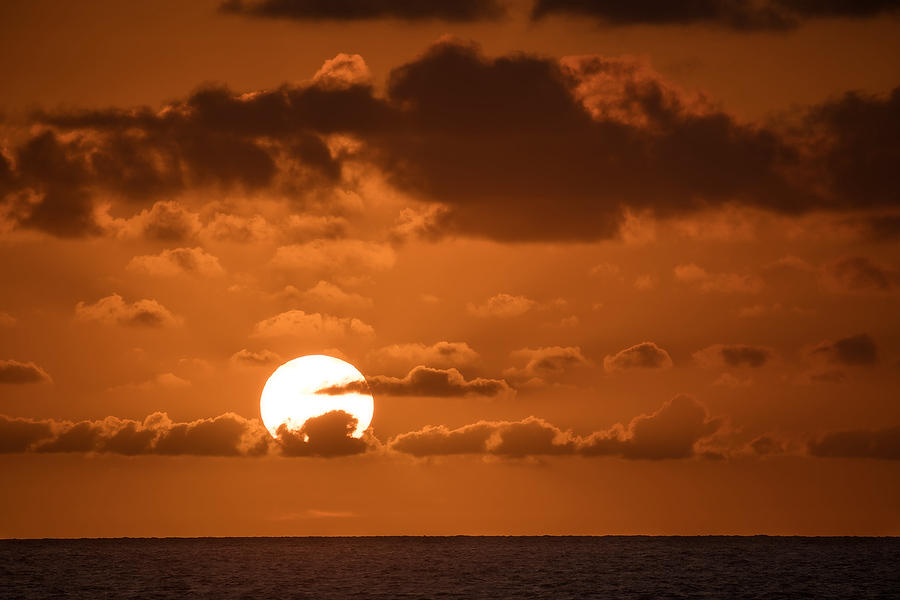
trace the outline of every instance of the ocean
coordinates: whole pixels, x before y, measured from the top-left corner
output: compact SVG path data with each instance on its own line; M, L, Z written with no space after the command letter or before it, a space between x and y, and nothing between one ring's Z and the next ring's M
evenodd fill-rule
M378 598L697 598L900 598L900 538L703 537L459 537L263 538L205 538L38 540L0 540L0 595L4 598L309 598L321 599Z

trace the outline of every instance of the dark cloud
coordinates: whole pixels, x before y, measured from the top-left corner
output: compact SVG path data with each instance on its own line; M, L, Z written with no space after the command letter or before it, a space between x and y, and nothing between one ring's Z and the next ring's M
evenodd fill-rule
M667 402L657 411L649 415L638 416L626 427L618 425L606 431L596 432L586 437L578 437L535 417L515 422L492 422L484 421L454 429L443 426L430 426L417 431L399 435L390 441L389 447L396 451L420 457L438 455L465 454L486 454L515 457L558 455L615 456L631 459L687 458L694 454L694 447L697 442L713 434L721 425L721 420L709 418L706 408L690 396L679 395Z
M900 3L895 0L759 0L694 0L686 2L674 2L666 0L634 0L627 2L612 0L537 0L532 13L532 18L537 19L556 14L593 17L611 25L635 25L639 24L666 25L708 24L741 31L773 30L780 31L794 29L807 19L828 17L861 18L874 17L884 13L894 13L900 10Z
M875 364L878 360L878 348L873 339L868 334L864 333L832 341L823 342L812 349L812 356L821 357L832 363L850 366L862 366Z
M279 355L269 350L264 349L258 352L251 351L247 349L242 349L234 354L230 359L233 363L252 366L267 366L274 365L282 360Z
M900 191L896 184L896 166L900 160L900 86L886 96L870 95L852 92L810 110L807 126L823 135L815 139L823 146L819 153L822 168L820 172L833 196L832 201L839 203L853 203L858 207L896 207L900 201ZM900 3L893 2L895 9Z
M14 360L0 360L0 384L17 384L38 383L52 380L47 373L33 362L22 362Z
M604 432L597 432L586 438L580 450L583 454L591 456L608 455L619 455L625 458L636 459L653 459L686 458L693 455L695 444L702 439L715 433L721 425L721 419L711 419L705 406L692 397L685 395L678 395L667 402L657 411L649 415L642 415L633 419L627 428L618 426Z
M423 366L416 366L407 375L401 378L386 376L373 376L364 381L356 381L343 385L321 389L317 393L331 395L338 395L346 393L371 393L375 395L400 396L456 397L469 395L494 396L510 393L511 389L505 380L478 378L467 380L456 368L440 369Z
M36 421L28 419L11 418L0 414L0 453L15 453L27 451L38 442L52 436L53 430L49 421Z
M827 433L819 439L811 441L808 446L809 453L813 456L831 458L864 458L887 459L895 460L900 459L900 425L878 430L859 430L837 431Z
M359 422L356 418L344 411L336 410L308 419L300 430L292 431L283 424L277 430L279 447L284 456L309 456L330 457L347 456L366 452L371 447L365 439L351 437Z
M784 452L784 444L770 436L764 435L754 439L749 445L754 452L759 455L767 455L780 454Z
M672 360L667 352L652 342L643 342L634 346L624 349L613 355L605 357L604 366L607 371L616 371L637 368L668 368L672 366Z
M831 287L839 291L854 292L883 292L890 291L900 279L895 271L880 266L865 257L845 257L826 265L824 269L825 276Z
M337 20L341 21L392 18L414 21L432 19L465 22L497 18L505 14L505 5L498 0L430 0L426 2L419 0L226 0L219 5L222 12L258 17L281 18L304 20Z
M863 228L867 237L872 237L878 240L885 241L895 241L900 239L900 215L883 215L866 218L863 223Z
M772 352L767 348L740 344L730 345L717 344L694 353L694 358L703 367L715 367L726 366L731 367L746 366L758 368L764 365L772 357Z
M268 452L269 434L257 420L250 420L229 412L218 417L174 424L165 413L153 413L142 422L111 417L101 420L72 423L63 421L18 419L0 416L0 452L24 452L31 451L45 453L72 452L86 453L90 452L132 455L147 454L215 456L255 456Z
M591 56L558 60L524 54L488 58L472 45L444 39L413 61L391 71L385 93L378 95L364 76L362 58L345 56L331 67L334 76L242 95L220 86L207 86L157 112L151 109L38 112L34 124L46 128L14 151L13 190L34 192L39 201L26 204L18 224L65 236L95 232L93 197L99 193L134 203L197 186L301 191L334 184L347 157L376 163L395 185L431 203L441 216L429 230L506 240L594 240L617 235L626 209L668 218L723 205L739 204L789 214L821 209L848 211L898 208L900 198L892 178L899 151L900 88L887 97L852 95L812 108L796 132L743 123L676 90L645 65L632 61ZM363 142L358 149L333 155L327 146L327 135L350 134Z
M113 294L99 300L92 304L80 302L75 306L75 313L77 318L88 321L96 321L111 325L119 325L136 327L157 328L177 325L179 321L169 310L154 299L143 299L128 303L118 294Z

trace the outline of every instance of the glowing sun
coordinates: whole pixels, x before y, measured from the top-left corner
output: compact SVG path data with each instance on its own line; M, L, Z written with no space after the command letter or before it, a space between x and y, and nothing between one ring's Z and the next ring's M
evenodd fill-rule
M263 423L273 437L277 437L277 430L283 423L291 431L300 430L308 419L320 416L331 411L344 411L357 419L357 427L351 436L359 438L370 425L374 410L374 402L362 373L352 365L342 360L324 355L307 355L289 361L277 368L267 381L262 392L260 402L260 412Z

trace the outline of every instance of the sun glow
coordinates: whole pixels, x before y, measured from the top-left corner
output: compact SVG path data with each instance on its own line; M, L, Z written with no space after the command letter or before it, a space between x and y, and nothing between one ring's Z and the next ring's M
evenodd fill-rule
M365 378L359 370L345 361L325 355L308 355L291 360L277 368L267 381L262 392L260 402L260 412L263 423L273 437L277 437L277 430L283 423L291 430L300 430L308 419L319 416L331 411L343 410L359 420L352 437L359 438L370 425L374 411L374 401L365 383ZM338 393L333 390L355 385L358 391L351 389ZM329 394L323 390L332 390Z

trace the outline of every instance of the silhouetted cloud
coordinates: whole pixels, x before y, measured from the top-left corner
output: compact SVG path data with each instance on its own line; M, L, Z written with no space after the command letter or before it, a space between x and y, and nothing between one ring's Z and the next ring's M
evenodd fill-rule
M283 423L277 430L278 437L277 442L283 455L288 456L306 456L335 457L365 453L371 446L362 438L355 438L351 435L357 427L358 419L343 411L335 410L307 420L301 429L296 431L290 430Z
M219 5L222 12L256 17L281 18L303 20L336 20L341 21L391 18L415 21L434 19L462 22L496 19L506 13L504 4L498 0L430 0L426 2L419 0L225 0Z
M371 391L373 395L396 396L457 397L472 395L477 396L495 396L513 393L506 380L498 379L476 378L468 381L456 368L440 369L420 365L415 367L405 376L401 378L377 375L369 377L365 380L321 389L317 393L331 395Z
M0 384L22 384L48 382L51 381L50 376L40 367L33 362L22 362L10 359L8 360L0 360Z
M864 333L832 341L824 341L812 349L812 356L821 357L832 363L850 366L873 365L878 361L878 348L873 339L868 334Z
M0 416L0 452L79 452L114 453L131 455L146 454L219 456L258 456L268 452L269 434L259 421L244 418L231 412L215 417L180 423L172 422L165 413L153 413L141 422L110 417L96 421L87 420L74 423L65 421L21 419Z
M554 59L525 54L488 58L472 45L446 39L390 73L384 94L376 93L360 59L339 56L319 79L241 95L223 87L204 87L158 111L150 108L39 112L33 116L38 132L15 149L5 188L35 196L12 214L17 224L61 235L83 235L99 231L93 197L98 194L131 204L150 202L173 192L213 186L219 188L312 190L335 184L346 157L377 165L393 185L428 203L423 214L439 215L426 228L431 236L447 233L504 240L596 240L617 235L628 211L670 218L725 205L740 205L793 215L815 210L885 212L900 207L892 172L900 150L900 87L887 96L851 95L813 107L789 135L770 126L748 124L678 91L645 65L632 60L587 56ZM755 291L757 281L737 274L708 274L702 285L712 290ZM299 266L313 248L286 246L276 256L276 263ZM363 142L355 150L330 151L326 140L334 134L347 134ZM387 249L378 262L389 262Z
M99 300L91 305L80 301L76 306L75 311L76 317L82 320L93 320L108 324L154 328L176 325L179 321L171 312L154 299L142 299L129 304L118 294L113 294Z
M693 357L698 364L705 367L720 367L724 366L733 367L744 366L761 367L772 357L772 351L767 348L738 344L730 345L716 344L694 353Z
M717 26L740 31L784 31L796 28L804 21L814 18L870 18L886 13L896 13L900 8L900 4L895 0L875 0L858 2L839 0L704 0L685 2L673 2L665 0L634 0L627 2L612 0L536 0L532 13L533 20L556 14L595 18L610 25L685 25L697 23Z
M857 430L835 431L827 433L819 439L809 442L808 447L809 453L814 456L832 458L866 458L900 460L900 425L886 428L875 430Z
M530 417L521 421L483 421L454 429L443 426L430 426L394 437L388 445L391 450L420 457L459 454L488 454L500 456L517 457L558 455L617 456L629 459L648 459L687 458L693 456L695 443L715 433L721 425L721 420L709 418L706 408L692 397L680 395L667 402L653 414L637 416L627 427L617 425L608 430L581 437L560 429L539 418Z
M620 455L625 458L638 459L653 459L686 458L694 455L694 446L698 441L715 433L721 425L721 419L711 419L705 406L692 397L682 394L676 396L667 402L657 411L649 415L642 415L634 418L626 428L620 425L603 432L595 433L585 439L580 449L583 454L591 456L610 455Z
M607 371L617 371L636 368L668 368L672 366L672 361L668 353L654 343L648 341L624 349L613 355L604 358L604 366Z

